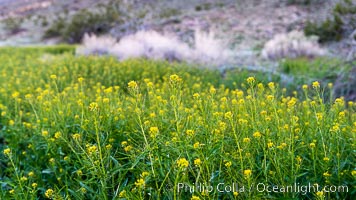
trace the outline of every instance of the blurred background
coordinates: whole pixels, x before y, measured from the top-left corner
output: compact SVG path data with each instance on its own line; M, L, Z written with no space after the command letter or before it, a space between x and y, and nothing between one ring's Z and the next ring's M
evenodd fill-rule
M78 45L77 54L113 55L121 59L140 57L194 62L206 66L218 68L223 74L227 70L236 70L245 69L278 76L284 84L300 84L316 80L334 83L338 94L352 100L356 99L355 67L356 47L356 0L10 0L0 0L0 46L48 45L68 43Z

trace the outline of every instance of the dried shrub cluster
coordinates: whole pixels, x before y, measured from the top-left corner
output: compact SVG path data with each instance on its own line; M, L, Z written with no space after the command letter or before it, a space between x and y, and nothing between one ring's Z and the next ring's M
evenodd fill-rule
M123 37L118 42L113 38L106 36L102 37L98 37L94 34L90 35L86 34L81 45L77 50L77 54L82 55L100 55L105 54L114 56L121 60L132 58L146 58L158 60L181 61L215 64L228 61L231 54L222 41L215 38L213 33L205 33L197 30L195 33L195 37L194 46L192 47L181 41L173 35L166 35L153 31L140 31L134 34Z
M284 58L291 58L306 57L310 58L323 55L325 52L319 45L317 41L317 37L307 37L301 32L297 31L293 31L287 34L278 34L271 40L266 43L262 51L263 58L264 57L272 60L276 60Z

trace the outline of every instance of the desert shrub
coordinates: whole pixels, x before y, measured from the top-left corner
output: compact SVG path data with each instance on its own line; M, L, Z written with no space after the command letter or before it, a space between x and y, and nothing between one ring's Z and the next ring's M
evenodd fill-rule
M343 35L343 30L342 25L343 27L343 22L339 16L338 15L334 15L334 19L328 19L323 22L319 25L315 23L308 21L307 22L304 28L304 32L307 36L312 35L317 35L319 38L319 42L324 43L322 42L333 41L337 41L341 39Z
M317 35L319 38L319 42L338 41L343 38L343 36L350 34L356 27L356 3L352 1L348 0L344 0L339 2L334 6L332 16L331 18L327 18L324 22L319 23L307 21L305 28L304 26L304 31L306 35Z
M212 4L208 2L206 3L202 3L195 6L195 10L197 11L208 10L210 10L212 6Z
M301 32L297 31L293 31L287 34L278 34L271 40L266 43L262 51L262 56L269 59L274 60L285 58L291 58L306 57L311 58L322 55L326 52L318 45L316 37L307 37Z
M116 39L112 38L113 37L107 36L98 37L95 35L85 34L82 41L82 45L77 48L76 50L76 54L83 55L108 55L112 50L112 49L116 43Z
M23 19L22 18L14 17L9 17L5 19L0 22L4 25L4 29L11 34L14 34L20 31L21 29L21 25L23 21Z
M313 1L311 0L287 0L287 3L290 4L305 5L307 5L311 3Z
M339 2L336 4L335 5L334 10L333 8L334 13L337 13L341 15L354 14L356 14L356 3L355 3L350 0L344 0L343 2Z
M195 40L193 48L181 41L173 35L166 35L153 31L139 31L137 33L123 37L119 41L115 43L115 40L106 36L104 37L97 37L94 35L84 37L83 44L78 48L77 53L82 55L86 55L109 54L116 57L121 60L124 60L132 58L147 58L157 60L182 61L201 63L212 65L216 65L220 63L227 62L231 54L227 49L222 41L215 38L212 33L205 33L198 30L195 34Z
M67 25L66 19L63 16L59 15L58 15L56 19L52 23L49 28L45 30L44 36L45 38L56 37L63 37L64 40L65 38L65 32Z
M281 4L282 2L282 4L291 5L295 5L306 6L314 4L319 4L325 2L325 0L279 0L275 3Z
M229 49L226 42L217 38L214 34L213 32L203 32L199 30L196 30L194 36L195 34L194 43L194 58L193 60L204 63L210 63L216 65L229 62L231 57L232 57L232 53Z
M186 59L191 54L191 50L188 45L180 41L172 35L170 36L160 34L154 31L140 31L134 34L123 37L113 48L111 53L121 59L135 58L140 57L154 59L173 60L177 60L181 61Z
M181 11L179 9L173 8L166 8L162 10L159 15L160 18L169 18L174 16L181 15Z
M59 15L54 21L50 27L45 31L44 37L61 37L65 41L71 43L77 43L81 41L85 33L89 33L102 34L108 32L114 23L120 22L120 15L118 11L109 5L104 6L100 7L97 11L90 11L86 9L82 9L70 17L64 17Z

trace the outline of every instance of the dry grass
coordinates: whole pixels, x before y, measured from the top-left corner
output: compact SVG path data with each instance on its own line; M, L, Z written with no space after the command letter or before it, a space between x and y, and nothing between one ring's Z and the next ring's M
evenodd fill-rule
M197 30L195 33L195 38L193 47L190 47L188 44L181 41L173 34L163 34L153 31L140 31L134 34L123 37L117 43L114 38L106 36L102 37L98 37L94 35L86 35L81 46L77 50L77 54L82 55L111 55L116 57L120 60L125 60L131 58L145 58L157 60L180 61L184 61L205 64L210 64L217 65L228 60L232 53L228 49L225 42L216 38L212 32L207 33Z
M303 32L293 31L287 34L278 34L271 40L266 43L262 51L262 57L272 60L276 60L284 58L291 58L306 57L310 58L320 56L326 54L325 50L320 47L317 41L317 37L306 37Z

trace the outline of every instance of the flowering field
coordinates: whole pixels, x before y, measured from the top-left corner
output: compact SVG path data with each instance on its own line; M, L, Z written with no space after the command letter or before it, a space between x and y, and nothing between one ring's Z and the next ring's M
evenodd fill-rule
M243 77L235 82L226 83L217 71L155 61L133 60L118 62L113 58L77 57L70 54L46 54L36 49L2 49L0 55L0 176L1 188L0 199L202 199L352 199L356 194L355 138L356 134L356 105L352 102L346 102L341 98L334 99L331 93L332 84L322 85L317 81L301 86L299 92L287 91L275 82L263 83L255 77Z

